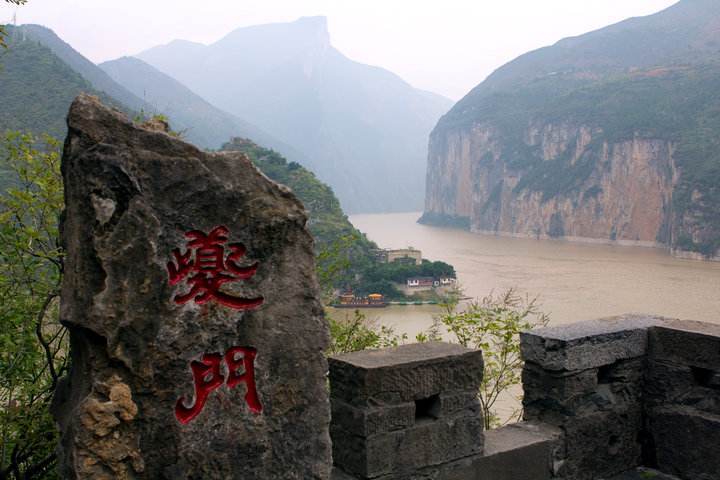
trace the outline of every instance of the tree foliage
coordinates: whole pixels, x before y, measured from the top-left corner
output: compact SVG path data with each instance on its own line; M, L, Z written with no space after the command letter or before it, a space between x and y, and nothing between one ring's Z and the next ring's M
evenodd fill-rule
M328 315L331 338L331 345L327 353L332 355L370 349L384 348L397 346L407 340L407 335L397 335L392 327L381 325L377 325L356 309L352 314L348 313L343 317L338 318Z
M400 283L405 283L406 279L412 277L430 277L434 278L445 277L456 278L456 273L453 266L441 261L431 261L424 259L420 265L416 265L414 261L410 262L396 261L388 263L377 263L368 268L363 272L365 281L369 282L373 282L385 280Z
M486 430L497 426L502 422L495 409L498 399L512 388L521 383L521 372L523 363L520 354L520 333L538 326L545 326L548 322L548 316L541 312L537 298L522 297L514 289L510 289L499 295L492 293L480 300L469 302L462 311L457 311L459 295L452 297L450 302L446 304L444 313L437 317L432 327L426 332L418 335L417 341L441 341L443 329L452 335L457 342L466 347L483 350L484 376L478 394ZM509 420L520 418L519 408Z
M49 407L57 382L67 369L67 350L66 331L58 322L58 305L60 282L63 266L63 254L59 243L58 220L63 201L62 185L59 167L59 147L56 141L46 137L42 142L30 135L14 133L4 137L2 149L7 172L11 175L11 186L0 193L0 471L0 479L51 478L54 474L56 430L49 412Z

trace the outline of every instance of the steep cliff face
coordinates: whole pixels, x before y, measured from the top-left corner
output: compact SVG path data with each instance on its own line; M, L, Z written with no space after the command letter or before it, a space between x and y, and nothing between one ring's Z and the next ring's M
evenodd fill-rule
M471 230L479 232L498 232L510 235L543 238L564 237L574 239L605 239L631 244L652 245L669 243L672 220L672 194L677 174L674 164L672 143L661 139L635 138L615 143L604 141L602 131L585 126L547 124L530 126L526 132L524 145L538 154L548 167L580 174L571 188L561 192L552 191L563 182L561 170L547 176L533 177L532 168L513 168L503 156L497 134L491 126L476 126L465 132L455 132L437 143L431 142L431 167L428 174L428 198L426 210L442 215L467 218Z
M668 246L679 254L708 258L720 257L720 96L720 64L717 60L720 49L720 2L685 0L656 15L631 20L524 55L499 69L461 100L440 121L431 134L428 162L425 212L421 222L462 226L477 232L490 232L508 235Z

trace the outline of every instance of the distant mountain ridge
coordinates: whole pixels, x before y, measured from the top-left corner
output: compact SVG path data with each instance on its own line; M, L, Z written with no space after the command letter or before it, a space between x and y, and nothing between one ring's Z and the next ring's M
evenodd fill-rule
M50 29L40 25L28 24L14 28L18 35L34 40L47 47L68 66L78 73L90 83L95 90L104 92L118 102L135 111L148 110L149 106L141 99L114 81L101 69L74 49L59 37Z
M124 58L98 66L80 54L48 28L38 25L23 25L9 30L15 41L34 42L48 48L57 59L87 82L86 88L88 92L105 94L104 101L120 106L129 113L147 115L162 114L168 117L173 128L184 133L187 140L202 148L217 149L230 138L238 136L250 138L300 161L304 160L303 156L293 148L274 138L253 125L216 108L173 79L137 59ZM52 131L54 135L63 135L65 130L53 126ZM38 97L43 88L38 86L33 96ZM65 110L62 114L62 123L64 123Z
M383 69L353 62L331 46L325 17L310 17L289 23L254 26L236 30L209 46L179 40L146 51L136 56L184 84L217 107L251 121L270 134L301 151L311 161L306 166L331 185L346 208L353 212L368 211L405 211L420 208L424 189L424 171L427 149L427 136L438 119L453 103L438 95L414 89L397 76Z
M720 61L720 3L715 0L683 0L663 11L646 17L634 18L530 52L499 68L461 100L439 121L431 134L424 222L465 225L474 231L519 236L563 238L666 246L683 255L720 258Z
M204 148L218 149L233 137L251 138L254 142L272 148L295 160L303 163L308 162L299 152L251 124L215 107L174 79L139 59L131 57L122 58L102 63L98 66L116 82L149 104L153 112L161 112L170 118L174 129L183 133L183 136L193 143Z

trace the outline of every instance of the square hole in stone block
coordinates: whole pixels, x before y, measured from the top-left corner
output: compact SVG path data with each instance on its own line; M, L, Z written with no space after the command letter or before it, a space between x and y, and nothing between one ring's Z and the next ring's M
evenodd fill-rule
M602 366L598 369L597 378L599 386L600 385L613 383L613 370L616 364L606 365Z
M707 388L720 389L720 373L713 370L704 368L691 366L691 370L694 382L696 385Z
M415 417L416 421L429 420L434 420L439 418L441 407L440 397L436 394L426 398L415 400Z

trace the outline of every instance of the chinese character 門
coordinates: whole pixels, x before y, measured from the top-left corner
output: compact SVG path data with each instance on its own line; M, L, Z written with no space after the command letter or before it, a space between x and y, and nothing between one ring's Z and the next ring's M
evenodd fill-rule
M248 347L232 347L223 355L216 353L204 354L199 361L192 361L190 365L193 379L195 399L192 406L188 407L185 397L178 399L175 408L175 416L180 423L187 424L197 416L203 409L211 393L225 383L228 388L233 388L243 382L246 386L245 401L249 409L254 413L258 414L262 412L262 406L258 397L255 379L254 361L257 353L255 348ZM227 378L221 373L221 366L224 361L227 368Z

